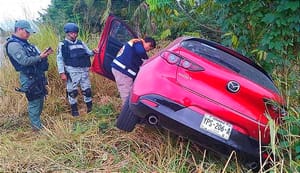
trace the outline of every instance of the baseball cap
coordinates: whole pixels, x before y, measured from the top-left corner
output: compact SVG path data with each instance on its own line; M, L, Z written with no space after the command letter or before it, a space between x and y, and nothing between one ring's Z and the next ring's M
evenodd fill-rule
M35 32L31 27L29 22L25 20L17 20L15 23L15 27L24 29L28 32L31 33L35 33Z

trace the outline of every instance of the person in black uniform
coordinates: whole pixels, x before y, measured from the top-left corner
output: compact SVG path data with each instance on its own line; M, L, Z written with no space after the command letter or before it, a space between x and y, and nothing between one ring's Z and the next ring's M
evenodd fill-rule
M29 118L31 122L32 129L35 131L42 129L41 117L40 118L44 103L44 99L47 93L46 87L47 81L45 73L48 69L48 63L47 58L53 51L51 48L41 52L39 50L36 46L28 42L30 35L34 32L30 25L28 21L24 20L18 20L15 24L15 32L12 36L8 38L5 46L7 54L12 64L17 72L19 72L19 77L21 88L18 88L15 90L25 93L28 101L28 110Z

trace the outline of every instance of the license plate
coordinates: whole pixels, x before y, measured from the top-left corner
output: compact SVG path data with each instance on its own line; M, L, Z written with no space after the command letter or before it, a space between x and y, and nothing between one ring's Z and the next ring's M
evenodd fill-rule
M230 136L232 128L232 126L231 124L213 116L206 114L205 114L202 121L200 125L200 128L205 130L216 135L225 139L228 140Z

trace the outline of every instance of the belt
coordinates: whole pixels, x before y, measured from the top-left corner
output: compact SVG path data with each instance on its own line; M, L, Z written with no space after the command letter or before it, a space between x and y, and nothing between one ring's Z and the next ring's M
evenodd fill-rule
M136 72L135 72L132 70L128 68L125 67L127 66L121 63L121 62L116 59L114 59L113 62L115 64L121 68L125 70L127 69L127 72L134 76L136 76Z

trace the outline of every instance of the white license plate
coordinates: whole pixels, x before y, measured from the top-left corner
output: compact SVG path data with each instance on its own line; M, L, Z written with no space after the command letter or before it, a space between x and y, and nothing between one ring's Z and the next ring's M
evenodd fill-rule
M232 125L231 124L210 115L206 114L205 114L202 121L200 125L200 128L205 130L216 135L221 137L227 140L229 139L231 133L232 127Z

